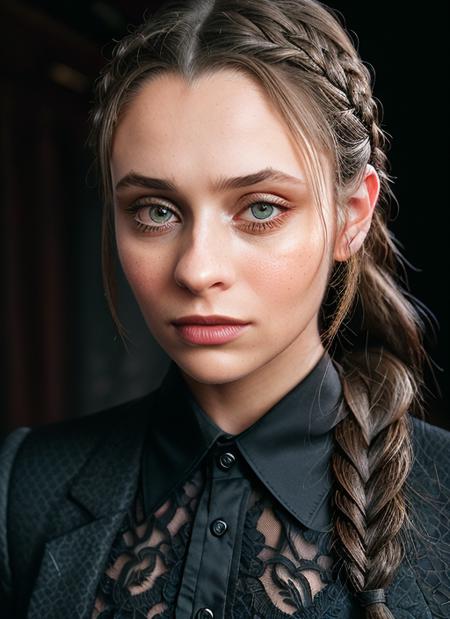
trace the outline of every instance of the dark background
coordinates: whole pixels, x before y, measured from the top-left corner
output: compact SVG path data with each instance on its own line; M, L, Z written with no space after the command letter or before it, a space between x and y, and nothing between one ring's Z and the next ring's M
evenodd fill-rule
M1 323L4 385L0 434L22 425L34 425L90 413L145 393L159 385L169 359L152 338L120 271L120 315L133 340L127 353L115 333L103 293L100 268L100 203L94 179L89 172L90 154L85 146L88 131L87 116L95 77L111 51L113 38L118 39L141 20L145 10L155 8L156 2L116 0L84 2L25 1L0 3L0 52L1 236L3 295ZM383 103L383 128L391 137L390 159L399 209L391 226L412 266L407 273L412 294L430 309L439 326L428 330L427 349L433 360L433 371L427 372L426 408L429 422L450 429L448 410L448 291L447 186L448 102L444 93L447 80L447 13L436 3L428 14L423 8L415 13L407 4L402 14L393 2L368 3L344 1L327 3L341 12L364 61L375 68L374 95Z

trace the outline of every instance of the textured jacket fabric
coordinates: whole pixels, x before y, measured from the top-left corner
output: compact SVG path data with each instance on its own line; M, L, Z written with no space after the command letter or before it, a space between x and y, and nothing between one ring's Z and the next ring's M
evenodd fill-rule
M185 479L163 467L164 441L168 437L158 433L159 423L164 417L160 387L147 395L88 416L33 428L18 428L6 437L0 447L0 617L18 619L91 619L96 593L118 535L140 490L148 488L152 477L156 485L147 495L146 509L155 509L167 496L168 483ZM406 556L386 593L388 604L397 619L450 618L450 433L412 416L414 462L407 483L411 514L417 530L411 533L411 543ZM343 580L329 608L317 608L317 614L298 614L294 616L352 619L362 616L361 609ZM327 508L317 511L324 520L319 528L326 528ZM153 477L147 465L153 461ZM318 524L312 519L306 525ZM119 612L110 616L122 617ZM159 461L161 468L154 470Z

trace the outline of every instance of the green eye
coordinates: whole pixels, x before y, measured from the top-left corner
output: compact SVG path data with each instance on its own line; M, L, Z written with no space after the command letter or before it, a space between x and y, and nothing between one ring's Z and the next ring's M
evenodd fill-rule
M148 210L150 218L157 223L166 223L167 219L163 219L169 214L169 219L172 211L166 207L161 205L154 205L149 207L148 206ZM158 217L162 216L163 220Z
M263 219L267 216L272 215L274 208L272 204L263 202L258 202L254 204L257 206L250 206L253 215L259 219ZM259 208L259 213L258 211Z

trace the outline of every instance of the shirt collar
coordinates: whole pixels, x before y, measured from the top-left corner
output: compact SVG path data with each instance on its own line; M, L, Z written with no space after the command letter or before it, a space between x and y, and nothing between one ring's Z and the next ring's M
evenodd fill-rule
M156 406L152 412L143 453L143 489L146 514L150 514L163 503L177 486L185 481L206 455L218 438L232 437L243 456L259 479L289 512L304 525L317 531L331 531L330 501L332 488L330 460L334 445L332 429L348 412L342 405L342 388L339 375L329 355L326 351L314 368L257 421L239 434L231 435L222 431L199 405L188 388L177 365L172 360L159 388Z

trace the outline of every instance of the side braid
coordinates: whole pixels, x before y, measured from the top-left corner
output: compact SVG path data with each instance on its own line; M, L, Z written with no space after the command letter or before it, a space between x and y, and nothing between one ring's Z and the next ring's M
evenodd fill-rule
M342 558L348 579L365 611L366 619L394 619L385 595L385 590L392 581L405 553L410 523L404 486L413 462L410 411L418 402L418 388L422 381L421 364L425 354L421 341L422 322L394 276L400 255L385 222L386 212L378 208L367 240L358 256L352 256L344 266L345 293L340 300L340 306L328 331L331 341L357 296L363 311L363 331L386 342L387 346L342 355L341 364L337 363L343 384L344 403L350 413L335 427L336 449L332 458L332 469L335 477L333 542ZM387 172L386 137L380 128L378 106L371 92L369 72L354 53L321 40L319 45L305 47L303 38L296 38L297 44L301 41L313 63L310 69L315 71L321 83L326 79L335 110L335 116L347 120L335 130L337 138L342 140L340 181L346 183L345 169L352 171L344 144L350 137L355 143L366 144L368 160L376 169L381 183L380 195L387 205L388 197L394 198L389 185L390 180Z
M369 350L365 353L346 354L340 367L345 401L350 413L334 428L337 448L332 457L332 469L337 483L334 498L334 544L339 546L348 578L356 592L385 588L389 585L404 555L406 535L403 527L407 514L403 489L412 465L412 452L408 411L413 397L413 380L407 367L390 353L378 350ZM393 615L384 603L367 605L366 617L372 619L392 619Z
M368 236L358 255L353 255L344 266L346 284L341 306L330 329L335 335L343 318L357 299L362 310L362 331L384 343L381 347L342 353L338 366L341 377L345 404L349 413L335 428L336 449L332 458L332 469L335 477L334 510L334 543L340 552L348 579L365 609L365 619L394 619L384 591L390 585L405 554L410 522L405 486L413 461L410 412L418 402L418 389L422 381L421 364L425 354L421 341L422 324L415 309L396 280L396 266L400 263L400 254L386 225L386 211L377 207ZM370 151L369 161L375 168L380 178L382 199L392 196L387 170L386 137L379 127L378 108L367 82L368 70L345 52L341 52L339 61L347 80L339 85L347 93L349 107L365 128ZM366 592L370 593L368 604L364 603Z

